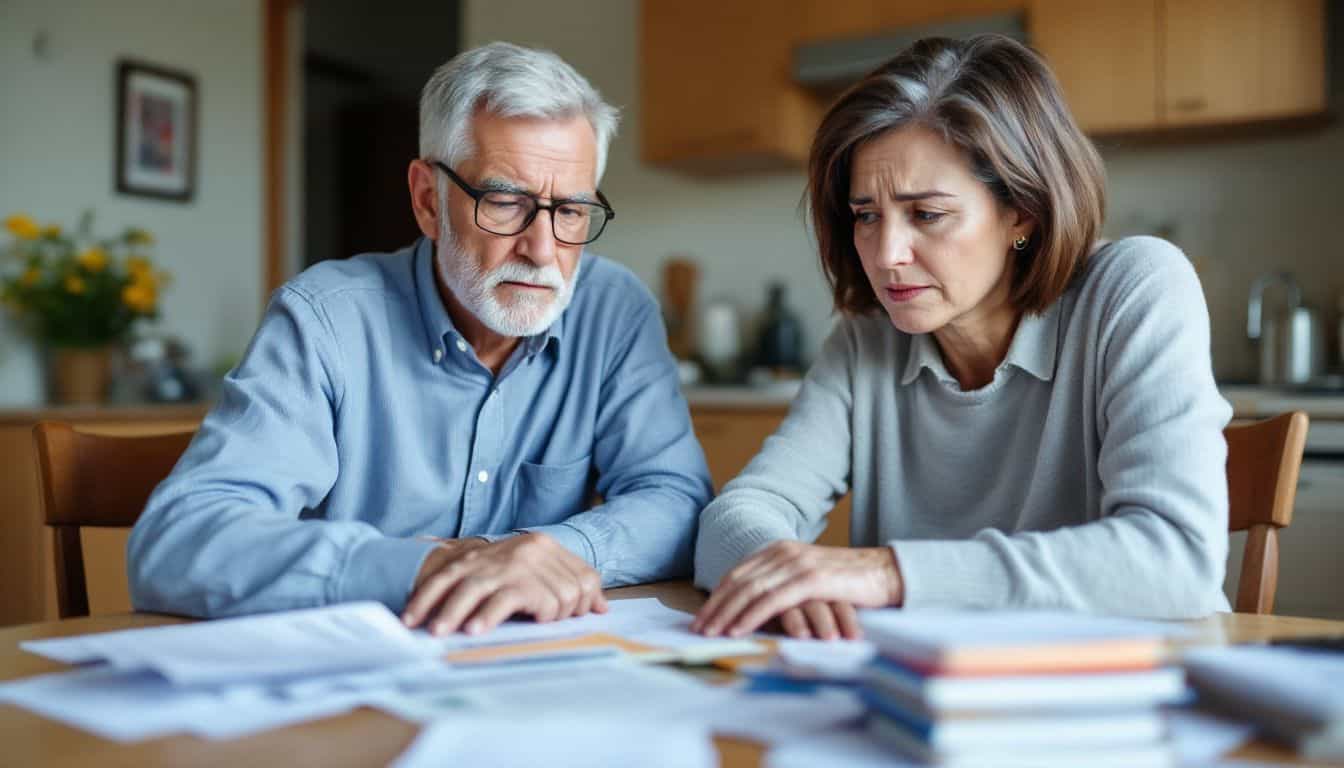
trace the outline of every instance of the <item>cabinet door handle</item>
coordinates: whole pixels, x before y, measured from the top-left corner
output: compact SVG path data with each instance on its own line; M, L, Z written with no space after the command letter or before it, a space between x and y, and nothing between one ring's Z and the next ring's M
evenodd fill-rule
M1207 103L1204 98L1191 97L1176 100L1169 105L1174 111L1188 112L1201 111L1207 107Z

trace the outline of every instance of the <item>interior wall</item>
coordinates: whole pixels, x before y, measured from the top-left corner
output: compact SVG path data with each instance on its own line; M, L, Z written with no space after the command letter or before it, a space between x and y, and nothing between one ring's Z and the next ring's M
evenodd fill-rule
M0 178L0 217L23 211L43 222L73 227L84 209L95 210L97 232L111 234L130 226L142 226L156 235L155 258L175 276L162 298L162 317L154 330L182 337L194 353L193 363L204 366L239 355L256 325L260 304L262 223L261 8L256 0L188 4L174 0L61 0L2 0L0 4ZM116 193L113 156L116 62L124 56L192 74L197 82L197 178L194 199L184 204ZM0 316L0 405L34 405L42 400L41 370L35 344L17 333L11 319Z

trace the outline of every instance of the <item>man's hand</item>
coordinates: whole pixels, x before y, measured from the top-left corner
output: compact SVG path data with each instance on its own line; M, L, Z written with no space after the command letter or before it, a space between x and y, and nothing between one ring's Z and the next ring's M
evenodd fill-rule
M461 630L473 635L488 631L515 613L526 613L543 622L608 610L597 572L546 534L529 533L490 543L480 539L450 540L431 552L422 565L402 619L409 628L426 624L433 634L440 635Z
M882 607L900 604L903 598L903 585L894 552L890 547L852 548L819 546L784 540L771 545L740 563L724 577L692 623L691 630L711 636L726 634L736 637L751 632L776 617L786 632L795 636L817 636L833 640L836 631L852 639L860 633L852 607Z

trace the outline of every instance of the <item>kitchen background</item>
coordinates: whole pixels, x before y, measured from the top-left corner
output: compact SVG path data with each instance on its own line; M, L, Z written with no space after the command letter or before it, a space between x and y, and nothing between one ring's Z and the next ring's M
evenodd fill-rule
M158 237L154 255L173 276L158 323L145 331L179 338L190 354L187 364L209 379L240 356L258 321L268 289L266 219L265 61L267 9L285 7L289 59L280 66L290 92L286 101L281 278L318 260L402 245L414 236L404 191L405 163L415 151L415 97L432 69L460 49L499 39L553 49L587 76L623 114L602 187L620 214L594 250L629 266L661 295L669 258L693 261L698 269L698 317L710 303L740 309L745 351L754 347L747 331L763 310L769 284L779 281L802 327L804 359L813 358L832 321L830 302L799 208L804 179L799 163L707 159L682 164L648 143L696 125L740 128L725 113L739 87L742 103L761 106L762 120L788 119L747 77L763 71L767 87L789 88L787 66L762 71L756 49L782 26L798 24L783 9L813 8L815 26L854 27L839 16L917 6L876 0L695 2L702 15L664 1L386 0L0 0L0 217L17 212L70 227L84 209L94 209L100 228L146 227ZM1182 132L1141 131L1099 139L1109 174L1108 237L1155 232L1173 240L1191 257L1202 278L1212 322L1214 370L1224 383L1255 381L1259 354L1246 334L1247 294L1258 275L1287 270L1295 275L1308 302L1322 311L1327 368L1340 374L1339 306L1344 292L1339 221L1344 220L1344 125L1334 116L1344 96L1344 0L1324 0L1326 110L1307 120ZM198 84L198 169L194 198L185 203L120 195L112 181L116 61L126 56L189 72ZM1344 528L1344 433L1314 425L1294 529L1285 534L1280 600L1300 614L1344 616L1344 596L1311 585L1341 583L1334 551ZM1322 11L1314 0L1113 0L1096 4L1059 0L1023 0L1067 39L1070 24L1113 24L1121 47L1128 16L1136 8L1174 8L1202 23L1289 7ZM41 352L0 312L0 412L39 408L45 399ZM764 417L746 440L739 416L701 412L696 427L708 450L732 453L716 480L750 456L779 416ZM647 60L653 51L689 66L659 73L659 114L650 119ZM1265 400L1262 392L1228 390L1242 415L1302 406L1298 401ZM651 33L640 20L645 6L661 8L669 25ZM1013 4L994 0L949 0L944 7L994 8ZM720 400L691 400L709 408L738 402L727 394ZM1344 420L1344 399L1322 412ZM15 445L27 446L26 427L15 426ZM1267 55L1248 37L1246 57ZM718 437L706 424L722 415ZM746 18L745 34L728 27ZM1102 6L1116 19L1098 21Z
M261 257L262 123L262 4L253 0L56 0L0 0L0 213L21 212L68 225L87 207L107 226L143 225L158 236L156 254L174 275L159 328L183 339L203 369L238 357L256 324L265 294ZM629 266L657 290L665 260L678 253L699 263L701 298L733 300L747 325L764 304L768 282L780 278L803 325L807 357L816 351L831 322L829 301L798 207L804 180L801 170L773 170L705 175L655 168L641 160L640 4L623 0L574 0L561 4L503 0L443 2L312 0L296 7L290 34L309 37L307 77L297 56L293 63L290 177L308 182L289 185L288 251L294 267L367 247L400 245L397 240L344 233L330 169L372 160L341 150L321 117L373 82L404 111L430 69L458 49L498 39L551 48L587 75L624 116L603 186L620 214L596 250ZM1242 137L1214 134L1174 141L1102 139L1109 176L1108 236L1160 231L1181 245L1200 269L1211 313L1215 369L1222 379L1254 379L1257 350L1244 334L1247 294L1256 275L1285 269L1295 273L1309 302L1324 310L1329 366L1338 370L1337 305L1344 286L1338 223L1343 215L1339 180L1344 177L1344 124L1332 119L1327 125ZM119 196L111 186L113 60L127 55L190 71L200 82L199 178L195 200L185 205ZM28 405L43 399L38 351L0 318L0 405ZM1328 1L1328 97L1334 106L1344 85L1337 45L1344 1ZM371 221L408 218L397 192L369 197L384 203ZM403 124L374 135L398 137L399 147L415 147ZM401 181L403 165L385 151L376 157ZM713 56L687 39L687 56ZM715 121L714 113L684 115L686 120ZM300 113L306 108L311 118L307 136Z

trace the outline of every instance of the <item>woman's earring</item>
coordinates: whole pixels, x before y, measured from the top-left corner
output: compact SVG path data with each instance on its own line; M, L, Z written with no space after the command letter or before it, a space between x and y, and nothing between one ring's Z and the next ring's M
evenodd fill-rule
M1013 249L1017 251L1023 251L1026 247L1028 243L1028 238L1024 236L1020 236L1014 240L1012 244Z

